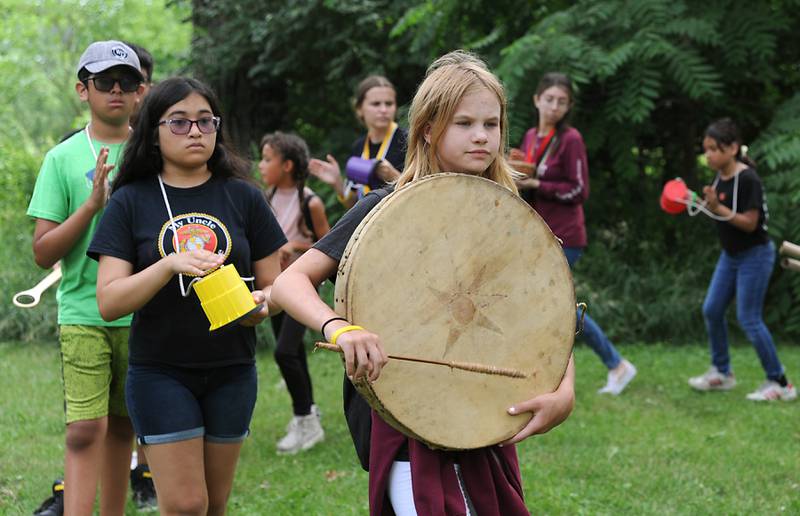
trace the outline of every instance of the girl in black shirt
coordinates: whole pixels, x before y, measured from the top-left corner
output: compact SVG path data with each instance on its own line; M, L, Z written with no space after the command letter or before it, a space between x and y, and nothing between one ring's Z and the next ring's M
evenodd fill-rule
M397 179L403 170L405 157L407 133L394 122L397 109L396 90L390 81L382 76L373 75L362 80L357 87L354 103L355 114L359 120L367 129L367 133L355 141L351 150L351 157L360 157L366 159L376 159L380 161L375 171L377 177L384 185ZM356 201L370 190L369 186L363 185L345 184L341 174L341 168L333 156L327 155L326 160L312 159L309 164L309 172L331 186L335 190L340 201L346 208L352 207Z
M688 379L690 386L698 390L729 390L737 384L731 369L725 315L726 308L735 296L737 305L737 318L743 330L755 348L766 375L766 381L746 398L754 401L791 400L797 397L796 388L787 381L771 335L762 318L764 300L775 259L775 249L766 232L768 212L763 186L754 168L755 164L743 155L739 132L732 120L726 118L714 122L707 128L703 144L708 165L719 173L713 184L703 188L706 206L716 220L722 251L711 280L703 307L703 312L709 336L711 353L711 366L705 374Z
M231 152L221 131L218 103L209 88L192 78L171 78L156 86L145 100L129 143L110 200L87 254L98 260L97 300L101 315L108 321L133 312L125 399L140 444L144 446L158 494L161 513L224 514L243 440L247 436L257 392L255 365L255 326L278 309L269 302L270 285L280 270L278 249L287 242L260 189L248 179L249 165ZM254 276L256 289L252 294L254 302L263 306L238 323L232 323L211 333L198 299L189 290L189 277L200 277L228 262L244 277Z

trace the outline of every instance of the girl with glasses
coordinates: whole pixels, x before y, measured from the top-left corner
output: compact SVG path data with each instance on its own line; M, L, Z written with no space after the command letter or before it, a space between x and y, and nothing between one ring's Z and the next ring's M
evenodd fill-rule
M540 81L533 99L538 115L538 124L526 133L520 149L512 149L509 156L521 172L531 176L516 182L523 196L542 217L556 236L563 242L563 249L571 268L579 260L587 244L587 238L583 206L589 195L588 164L584 142L579 132L569 125L569 117L574 101L572 83L569 77L560 73L546 73ZM619 395L638 372L633 364L623 358L596 322L587 313L585 317L582 337L598 356L608 370L606 385L597 392L603 394Z
M111 199L87 254L99 261L97 291L99 312L108 321L133 312L126 398L138 441L144 446L157 491L160 511L165 514L190 513L224 514L241 446L247 434L256 398L255 326L276 310L269 300L271 284L280 271L279 248L287 242L260 189L249 178L249 164L233 153L220 129L219 105L212 91L198 80L173 77L154 87L145 100L112 190ZM198 298L190 291L191 279L203 276L224 264L233 264L242 277L254 277L253 301L261 307L242 320L211 332Z

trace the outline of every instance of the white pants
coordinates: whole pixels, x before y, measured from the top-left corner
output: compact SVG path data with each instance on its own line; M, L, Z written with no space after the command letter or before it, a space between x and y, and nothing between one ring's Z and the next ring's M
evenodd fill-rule
M396 516L417 516L414 501L411 475L410 462L406 461L394 461L389 474L388 484L389 498ZM465 491L463 480L461 474L460 467L457 463L454 467L465 503L466 511L467 516L473 514L471 507L471 502Z

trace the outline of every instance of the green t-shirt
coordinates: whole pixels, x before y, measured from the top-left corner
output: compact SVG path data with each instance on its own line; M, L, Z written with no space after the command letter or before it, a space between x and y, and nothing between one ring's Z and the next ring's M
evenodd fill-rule
M49 151L46 155L38 176L27 214L32 217L62 223L88 199L91 193L96 162L85 131L80 131ZM104 321L99 314L96 297L97 262L87 257L86 251L103 211L97 213L84 233L69 252L61 260L62 277L57 293L59 325L76 324L99 326L130 326L131 315L109 322ZM107 163L119 164L124 144L107 144L97 141L92 141L96 153L104 146L110 148Z

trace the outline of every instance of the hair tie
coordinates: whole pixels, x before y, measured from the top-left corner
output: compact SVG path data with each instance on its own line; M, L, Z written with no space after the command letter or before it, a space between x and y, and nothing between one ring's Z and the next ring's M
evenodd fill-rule
M327 338L325 335L325 329L328 324L334 321L340 320L342 321L349 322L345 318L337 316L329 319L323 323L321 327L320 332L322 334L323 338Z

